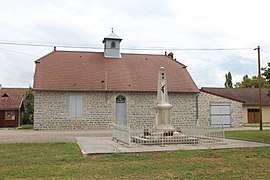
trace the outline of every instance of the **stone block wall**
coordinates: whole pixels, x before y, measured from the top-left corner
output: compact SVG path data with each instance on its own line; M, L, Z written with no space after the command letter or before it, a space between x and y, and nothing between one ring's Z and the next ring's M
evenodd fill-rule
M34 129L47 129L70 130L103 129L110 129L116 121L116 98L118 95L122 95L126 97L127 122L132 125L146 125L155 124L156 113L154 108L156 104L157 96L155 92L92 92L80 92L46 91L35 91L34 108ZM197 117L196 93L169 93L169 100L173 107L171 111L172 124L175 125L190 123L196 123ZM69 112L69 97L72 95L79 95L83 97L83 104L82 115L79 117L70 117Z
M169 101L173 106L171 113L172 125L176 127L178 126L196 124L197 122L197 115L198 117L197 110L197 102L196 100L198 93L169 93Z
M198 98L198 111L198 123L201 125L209 125L210 123L210 104L213 103L221 102L224 103L230 103L231 107L231 126L234 127L238 127L242 126L243 122L243 116L242 103L237 101L232 100L218 96L202 92L201 92Z

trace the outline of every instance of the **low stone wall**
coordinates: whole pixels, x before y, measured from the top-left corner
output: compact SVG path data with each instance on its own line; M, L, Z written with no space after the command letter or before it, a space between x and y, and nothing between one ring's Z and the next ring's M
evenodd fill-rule
M155 123L155 119L156 115L154 107L156 104L156 92L75 92L53 91L35 91L34 110L35 108L34 117L34 129L39 129L41 130L46 129L69 130L104 129L110 129L116 122L116 98L118 95L122 95L126 97L126 107L127 120L130 125L138 124L143 125L151 124ZM169 93L169 100L173 107L171 111L172 124L179 124L196 123L197 111L196 99L197 93ZM70 117L69 110L69 97L72 95L79 95L83 97L83 102L82 115L79 117Z
M210 107L211 103L215 103L219 102L224 103L230 103L231 107L231 127L238 127L243 125L243 114L242 103L237 101L232 100L218 96L202 92L201 92L198 98L198 104L199 110L198 123L201 125L209 125L210 123Z

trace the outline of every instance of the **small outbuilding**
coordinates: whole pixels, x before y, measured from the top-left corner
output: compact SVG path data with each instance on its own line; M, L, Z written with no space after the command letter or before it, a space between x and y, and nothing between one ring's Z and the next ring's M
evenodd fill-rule
M258 88L222 88L204 87L200 89L202 93L206 93L213 96L217 96L221 98L226 99L233 102L238 102L242 104L241 113L242 111L242 117L243 117L242 121L244 124L249 123L259 123L259 92ZM262 119L263 123L270 123L270 104L269 89L262 89ZM231 114L236 111L237 112L239 111L240 105L239 103L239 108L234 109L236 108L231 109Z
M28 88L1 88L0 86L0 127L19 127L21 126L22 114L24 107L23 103L27 89Z

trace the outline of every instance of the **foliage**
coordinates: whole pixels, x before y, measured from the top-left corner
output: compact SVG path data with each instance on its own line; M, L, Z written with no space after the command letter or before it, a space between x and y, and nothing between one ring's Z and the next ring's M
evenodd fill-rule
M262 76L265 77L266 80L269 84L270 82L270 62L267 62L268 66L266 67L261 68L262 72L263 70Z
M257 130L242 130L238 131L225 131L225 137L228 138L235 138L247 140L251 140L255 141L262 142L270 143L270 130L265 130L261 131Z
M247 75L246 74L243 78L242 82L237 82L235 85L236 88L258 88L258 80L257 76L252 76L251 78Z
M29 87L29 89L26 93L26 95L24 103L24 108L25 110L22 115L22 124L33 124L33 120L34 108L34 95L31 87Z
M240 82L237 82L234 86L237 88L258 88L258 77L256 76L248 77L250 76L246 75L242 78L244 79ZM264 67L260 69L262 70L261 77L261 83L262 81L261 87L264 88L270 88L270 64L269 61L267 67Z
M66 143L29 143L1 144L0 149L0 179L258 179L268 179L270 165L269 161L270 153L269 148L226 149L220 150L204 150L182 151L159 152L145 153L94 155L86 157L82 156L80 151L75 143L68 142Z
M224 84L226 88L233 88L232 77L231 73L230 72L229 70L228 74L225 74L225 80L226 78L225 84Z

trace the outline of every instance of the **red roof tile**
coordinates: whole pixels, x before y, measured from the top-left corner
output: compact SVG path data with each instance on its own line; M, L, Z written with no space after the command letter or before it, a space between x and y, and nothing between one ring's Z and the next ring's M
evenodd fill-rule
M0 108L1 110L5 109L3 110L10 109L19 109L21 107L22 101L22 96L21 98L15 97L0 97Z
M230 99L242 102L246 105L257 105L259 104L259 100L258 96L259 96L258 88L218 88L202 87L201 90L203 92L209 93L215 95ZM268 95L270 89L262 89L262 105L270 105L270 98Z
M1 110L6 109L19 109L21 107L22 103L22 101L25 95L28 88L0 88L0 108Z
M144 91L156 91L157 87L157 75L160 67L165 67L167 72L167 76L168 90L176 92L199 92L197 87L188 72L184 65L174 60L167 56L163 55L133 54L121 54L121 58L105 58L103 52L85 52L63 51L54 51L37 60L34 81L34 90L99 90Z
M6 88L2 87L1 89L0 87L0 96L5 95L3 94L7 94L9 96L18 96L23 97L26 93L26 91L30 89L26 88Z

